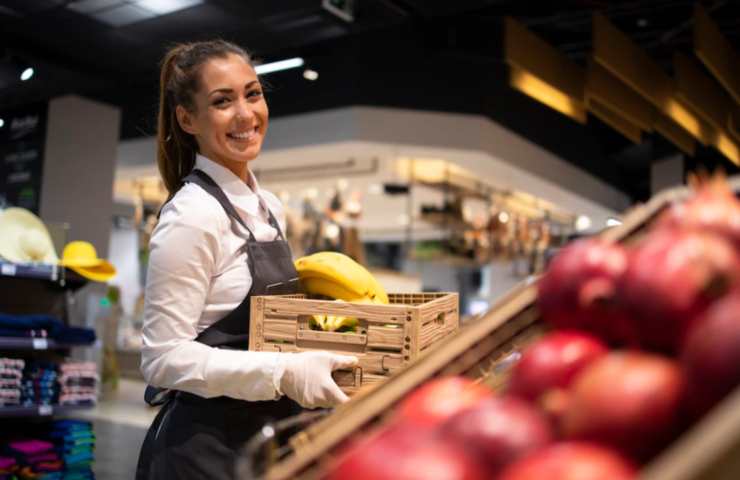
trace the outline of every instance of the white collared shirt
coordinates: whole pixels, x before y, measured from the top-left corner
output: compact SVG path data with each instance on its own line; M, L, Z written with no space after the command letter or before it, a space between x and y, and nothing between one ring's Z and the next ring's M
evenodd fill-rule
M239 351L213 348L194 341L198 334L236 308L246 296L253 282L247 266L245 244L249 233L237 222L231 221L217 200L194 183L186 183L163 208L159 221L152 234L146 286L141 371L150 385L186 391L208 398L222 395L252 401L275 399L278 395L278 353ZM269 223L266 207L272 212L285 233L284 212L280 201L271 193L261 189L251 173L247 184L225 167L197 154L195 167L205 172L219 185L258 241L269 241L276 238L277 232Z

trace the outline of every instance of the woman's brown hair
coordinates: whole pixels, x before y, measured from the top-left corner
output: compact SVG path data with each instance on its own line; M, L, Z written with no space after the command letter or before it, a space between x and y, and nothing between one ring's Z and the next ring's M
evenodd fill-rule
M161 176L170 198L181 188L183 178L191 172L194 166L197 144L194 137L181 129L176 116L176 108L179 104L189 111L195 111L194 95L200 87L200 67L213 57L223 58L230 54L235 54L244 58L248 63L252 64L250 55L241 47L223 40L211 40L177 45L169 49L162 60L160 76L160 92L157 137L157 163Z

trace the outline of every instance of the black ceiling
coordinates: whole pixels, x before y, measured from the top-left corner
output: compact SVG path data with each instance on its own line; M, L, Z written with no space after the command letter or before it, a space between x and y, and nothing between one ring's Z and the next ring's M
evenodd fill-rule
M169 43L219 37L240 43L266 62L299 55L320 75L318 81L309 82L296 70L269 75L271 115L278 116L348 105L373 105L480 114L488 116L628 193L633 199L644 199L649 193L649 163L676 151L657 135L646 136L642 144L636 146L591 116L584 127L508 88L506 67L502 60L502 18L509 14L583 66L591 50L591 15L595 10L603 13L671 74L671 57L676 50L691 54L693 1L619 1L573 0L550 1L502 0L360 0L357 19L349 24L321 8L321 0L207 0L201 5L163 17L114 29L65 8L71 0L3 0L0 4L0 35L5 57L11 55L31 63L38 73L28 82L0 89L0 109L39 101L67 93L75 93L120 106L123 112L122 139L153 134L157 97L157 63ZM740 1L701 1L727 38L740 50ZM711 149L700 149L688 165L722 166L733 173L736 169Z

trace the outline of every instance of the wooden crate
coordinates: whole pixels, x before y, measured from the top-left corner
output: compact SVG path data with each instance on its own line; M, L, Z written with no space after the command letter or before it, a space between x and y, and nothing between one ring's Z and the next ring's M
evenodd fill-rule
M499 301L477 321L468 324L455 336L437 345L432 353L397 374L382 386L339 407L333 414L310 426L292 439L294 453L275 465L267 473L267 480L320 479L335 459L332 454L348 439L388 420L399 402L416 387L434 377L448 375L461 375L476 379L496 389L504 385L516 354L544 332L536 306L536 282L532 280L521 284ZM740 478L740 387L642 469L640 478L648 480L693 480L706 479L727 480ZM677 188L658 195L649 202L628 212L622 225L603 233L604 237L629 244L641 236L646 226L672 201L686 198L690 192L684 188ZM740 179L732 179L731 184L736 191L740 191Z
M389 305L365 304L308 299L304 295L260 296L252 297L249 350L260 351L295 352L311 350L324 350L358 356L359 366L351 372L335 372L334 377L340 387L349 395L376 385L418 358L435 343L459 329L459 302L457 293L389 293ZM314 314L338 315L358 318L359 325L356 333L329 332L312 330L309 326L309 317Z

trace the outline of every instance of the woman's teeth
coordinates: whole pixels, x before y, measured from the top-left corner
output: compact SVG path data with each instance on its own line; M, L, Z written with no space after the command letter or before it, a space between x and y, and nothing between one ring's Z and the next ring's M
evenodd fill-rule
M256 130L251 130L247 132L238 132L228 133L227 136L239 140L251 140L256 134Z

